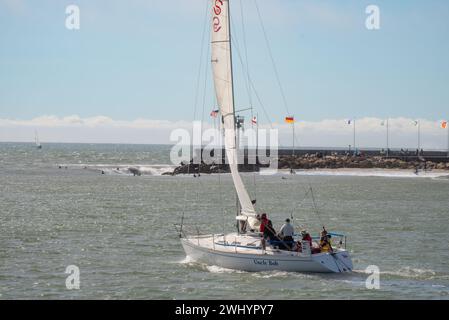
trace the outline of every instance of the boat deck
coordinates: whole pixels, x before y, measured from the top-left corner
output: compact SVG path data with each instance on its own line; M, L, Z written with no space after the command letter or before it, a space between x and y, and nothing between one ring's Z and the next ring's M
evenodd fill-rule
M224 253L254 254L259 255L273 255L280 256L278 255L291 256L306 256L310 257L310 254L305 254L296 251L282 250L271 247L267 243L265 251L261 244L261 237L257 234L242 234L232 233L230 234L217 234L193 236L189 236L186 240L197 246L207 249Z

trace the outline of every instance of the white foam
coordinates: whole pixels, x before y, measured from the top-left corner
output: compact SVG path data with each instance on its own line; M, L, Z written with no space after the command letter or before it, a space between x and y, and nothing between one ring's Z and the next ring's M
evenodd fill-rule
M134 164L122 164L118 165L110 164L85 164L80 163L76 164L60 164L60 166L65 167L78 169L82 169L99 171L103 171L107 174L109 174L134 175L129 169L133 168L138 170L142 175L147 175L160 176L168 172L172 172L176 167L175 165L159 164L144 165Z
M368 177L382 177L405 178L440 178L445 177L449 178L449 171L443 170L435 170L423 172L421 171L416 175L414 170L398 169L349 169L319 169L295 170L295 175L306 176L345 176ZM277 170L267 169L261 169L261 174L266 175L275 174L290 175L290 169L281 169Z
M380 271L380 275L391 276L395 276L399 277L417 279L424 278L430 279L436 276L437 274L434 270L428 269L412 268L414 267L405 266L407 267L402 267L397 270L393 271L388 270L386 271ZM353 270L355 273L360 274L372 274L364 270Z
M214 265L208 266L207 264L205 267L207 270L208 271L212 273L245 273L245 271L230 269L225 268Z

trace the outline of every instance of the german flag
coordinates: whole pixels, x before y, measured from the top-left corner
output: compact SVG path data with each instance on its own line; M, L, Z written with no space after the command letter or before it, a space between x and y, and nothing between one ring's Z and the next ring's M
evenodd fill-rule
M285 121L286 123L290 123L290 124L295 122L294 117L292 116L287 116L289 117L285 117Z

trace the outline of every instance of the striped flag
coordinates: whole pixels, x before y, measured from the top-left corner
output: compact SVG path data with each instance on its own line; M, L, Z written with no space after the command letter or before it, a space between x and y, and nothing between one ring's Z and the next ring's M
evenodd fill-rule
M213 110L210 114L211 117L216 118L218 116L219 112L219 110Z
M448 126L448 122L446 121L444 121L441 123L441 127L444 129L446 129Z
M258 124L257 123L257 117L255 116L251 119L251 123L254 125Z
M288 123L294 123L295 121L293 116L289 116L285 118L285 122Z

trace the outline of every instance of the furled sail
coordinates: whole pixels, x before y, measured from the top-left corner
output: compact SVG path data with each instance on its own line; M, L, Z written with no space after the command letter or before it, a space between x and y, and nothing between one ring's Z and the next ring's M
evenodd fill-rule
M217 100L223 119L223 123L225 131L225 149L235 187L241 207L241 214L247 217L250 228L255 229L260 224L256 217L256 213L250 198L241 178L238 171L238 162L236 142L236 137L233 88L231 48L229 6L229 0L212 0L213 6L211 40L211 47L213 75Z

